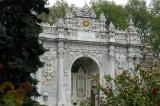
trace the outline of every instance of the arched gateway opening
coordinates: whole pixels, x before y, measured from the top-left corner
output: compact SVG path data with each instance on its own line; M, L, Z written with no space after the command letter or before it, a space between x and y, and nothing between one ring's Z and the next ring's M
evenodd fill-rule
M73 64L71 70L71 79L72 83L71 81L72 89L71 93L72 95L72 106L82 106L79 104L83 104L87 102L85 102L89 97L93 102L94 100L94 104L92 101L92 106L96 106L97 103L96 102L95 98L98 93L95 89L95 81L92 80L93 75L94 76L98 76L97 80L99 80L99 68L96 62L92 59L88 57L80 57L82 58L78 58Z

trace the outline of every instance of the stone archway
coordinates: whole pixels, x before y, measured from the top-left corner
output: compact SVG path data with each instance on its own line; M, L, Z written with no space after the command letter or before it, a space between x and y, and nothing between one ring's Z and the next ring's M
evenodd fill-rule
M93 86L93 81L91 81L91 76L98 76L98 81L99 79L99 74L100 70L98 65L92 58L88 57L81 57L77 59L76 59L72 65L71 72L71 92L72 106L80 106L80 104L89 98L93 98L94 100L95 96L95 92L96 93L93 89L94 89ZM92 106L95 106L95 102L94 105Z

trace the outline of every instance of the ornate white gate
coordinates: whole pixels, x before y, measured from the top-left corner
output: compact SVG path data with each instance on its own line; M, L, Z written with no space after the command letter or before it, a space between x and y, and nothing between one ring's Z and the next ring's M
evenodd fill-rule
M87 57L82 57L78 59L74 62L74 63L72 67L71 80L71 88L72 104L74 106L79 106L83 103L89 99L91 99L91 95L92 83L91 78L92 80L91 76L96 75L100 74L99 73L99 69L97 63L95 62L91 59ZM93 98L95 98L94 96Z
M91 82L89 76L93 74L99 74L99 81L101 82L105 74L110 74L113 78L117 74L123 70L129 70L133 69L133 62L134 64L133 58L137 56L137 63L141 53L140 46L141 44L138 33L137 33L132 20L130 20L128 29L124 31L115 28L114 23L110 22L109 26L105 26L106 19L103 13L100 14L99 18L95 16L95 12L86 5L82 9L77 8L73 8L73 11L68 10L64 19L60 19L53 25L43 23L42 25L43 29L43 33L40 34L40 40L44 46L48 51L42 57L43 62L45 62L44 66L41 70L37 75L40 82L38 86L39 92L42 94L44 90L48 92L49 96L48 103L49 106L72 106L75 102L75 106L79 106L81 100L86 99L91 96ZM73 66L78 59L80 62L81 66L76 69L71 71L72 64Z
M89 77L89 75L87 75L81 67L78 71L79 72L73 73L72 74L72 92L71 90L72 94L72 103L74 104L78 104L82 101L86 100L87 98L91 97L91 93L90 95L91 89L91 85Z

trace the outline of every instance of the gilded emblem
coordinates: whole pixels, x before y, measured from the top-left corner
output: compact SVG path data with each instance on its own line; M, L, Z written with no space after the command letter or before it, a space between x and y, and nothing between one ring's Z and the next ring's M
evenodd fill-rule
M83 25L84 27L88 27L90 24L90 22L86 20L84 22L83 20Z

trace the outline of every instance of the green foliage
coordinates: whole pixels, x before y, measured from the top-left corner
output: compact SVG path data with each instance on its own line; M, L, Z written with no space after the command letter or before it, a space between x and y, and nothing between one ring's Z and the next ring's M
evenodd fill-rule
M160 53L160 29L159 31L160 27L160 16L155 16L151 22L150 36L150 40L151 40L150 44L151 44L155 52L158 54Z
M63 0L57 0L55 4L50 8L50 14L42 13L39 17L44 21L42 22L47 22L51 24L55 23L58 19L63 18L65 15L65 11L69 9L70 8L67 2Z
M153 17L151 21L150 28L150 42L151 40L150 45L152 45L153 48L157 55L158 54L160 53L160 29L159 31L160 27L160 0L152 0L151 5L152 9L151 7L151 13Z
M156 15L159 14L160 16L160 0L152 0L151 3L152 11L151 9L152 14Z
M0 105L7 106L22 106L22 105L24 102L24 97L25 97L27 93L32 91L32 86L29 82L21 83L19 87L16 89L15 90L15 86L10 82L7 81L5 82L0 83L1 84L0 87L0 94L2 94L1 97L0 101Z
M31 77L31 74L35 73L43 64L39 59L39 56L43 54L45 50L38 40L39 33L41 32L41 27L37 24L41 22L42 21L36 17L42 12L46 12L48 11L44 6L46 1L44 0L1 0L0 3L1 10L0 11L0 64L0 83L2 83L6 81L12 82L14 85L16 90L22 82L28 81L33 85L33 89L32 92L27 92L26 97L27 99L24 100L24 106L32 106L33 100L29 97L34 96L38 96L37 87L36 89L37 80ZM5 93L4 93L0 95L0 101L5 94Z
M106 86L102 86L101 89L103 93L103 97L100 98L101 106L159 106L160 104L160 84L157 80L156 78L159 78L160 76L159 70L154 70L156 69L150 70L145 70L141 68L138 67L136 72L133 73L127 71L123 71L123 73L119 75L118 75L114 78L112 78L109 76L106 77ZM136 74L135 73L137 72L140 72Z
M136 27L139 28L139 32L141 36L141 39L145 41L145 43L148 39L149 41L148 36L149 31L148 33L150 26L150 20L152 20L152 16L149 11L147 7L146 2L145 0L129 0L129 1L126 5L125 7L128 13L132 18L134 22Z
M16 106L16 102L14 101L16 101L14 97L11 95L5 95L3 98L4 103L3 106Z
M84 100L80 102L80 106L91 106L91 99L89 98L86 100Z
M107 18L107 22L106 25L108 26L110 22L113 22L117 28L119 28L123 29L127 28L128 24L128 15L126 9L119 5L117 5L113 2L111 2L104 0L94 0L96 1L92 1L92 7L95 11L97 16L101 16L100 15L102 11L104 13L106 18Z

